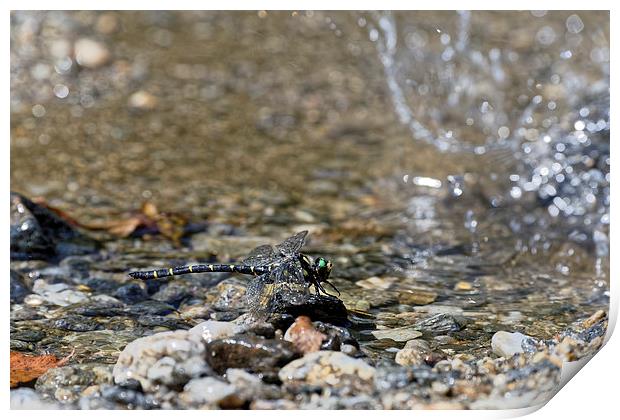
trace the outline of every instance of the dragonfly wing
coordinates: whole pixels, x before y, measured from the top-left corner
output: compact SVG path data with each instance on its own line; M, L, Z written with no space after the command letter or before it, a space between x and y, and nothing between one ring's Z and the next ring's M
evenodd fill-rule
M265 319L269 314L270 303L273 292L274 284L269 279L270 273L266 273L253 279L248 286L245 298L251 314L257 319Z
M309 292L308 288L308 284L304 277L301 265L296 258L289 258L282 261L269 272L255 278L251 281L246 292L246 301L254 318L259 319L265 319L274 311L274 307L281 303L282 300L293 302Z
M302 231L288 238L278 245L276 247L280 253L286 256L293 256L300 250L304 243L306 237L309 231Z
M257 247L250 252L246 258L242 261L244 264L256 266L266 266L271 264L276 261L279 257L277 253L271 245L262 245Z

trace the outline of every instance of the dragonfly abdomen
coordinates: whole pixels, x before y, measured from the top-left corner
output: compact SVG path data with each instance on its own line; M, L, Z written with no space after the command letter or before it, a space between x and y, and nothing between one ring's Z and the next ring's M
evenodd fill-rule
M235 264L198 264L194 265L190 265L147 271L143 271L128 273L133 278L146 280L185 274L211 272L233 272L243 274L248 274L256 276L261 275L269 271L269 267L247 265Z

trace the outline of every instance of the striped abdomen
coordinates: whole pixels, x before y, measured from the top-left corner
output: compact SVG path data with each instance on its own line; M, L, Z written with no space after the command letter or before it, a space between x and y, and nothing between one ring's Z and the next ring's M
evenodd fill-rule
M268 271L268 267L261 267L246 265L224 264L195 264L197 265L180 266L178 267L147 271L143 271L128 273L133 278L146 280L192 273L217 272L232 272L244 274L261 275Z

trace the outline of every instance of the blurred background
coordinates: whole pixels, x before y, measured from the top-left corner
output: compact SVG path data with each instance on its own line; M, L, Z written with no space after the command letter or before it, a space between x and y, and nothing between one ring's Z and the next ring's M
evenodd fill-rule
M193 220L233 227L237 233L277 237L308 227L320 243L348 244L351 258L341 256L334 275L343 282L385 273L399 277L400 286L421 285L440 292L440 300L507 313L515 310L536 315L537 324L518 321L548 333L581 314L607 304L609 200L609 14L605 12L231 12L52 12L12 12L11 17L11 189L44 200L85 223L137 208L146 201L166 211L183 213ZM360 271L377 249L383 257L377 267ZM179 247L161 240L156 249L173 250Z

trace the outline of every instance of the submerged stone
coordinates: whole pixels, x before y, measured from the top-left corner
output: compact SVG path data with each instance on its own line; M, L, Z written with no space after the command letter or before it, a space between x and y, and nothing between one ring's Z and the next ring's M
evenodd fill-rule
M112 383L112 365L96 363L84 363L86 364L73 365L50 369L36 380L35 389L42 394L53 398L62 402L74 402L78 400L85 389L91 386Z

